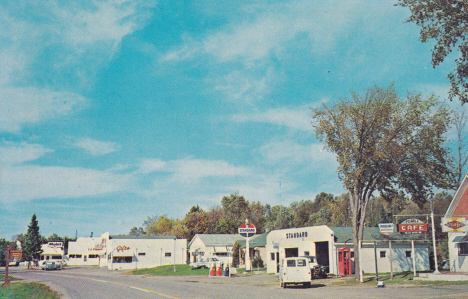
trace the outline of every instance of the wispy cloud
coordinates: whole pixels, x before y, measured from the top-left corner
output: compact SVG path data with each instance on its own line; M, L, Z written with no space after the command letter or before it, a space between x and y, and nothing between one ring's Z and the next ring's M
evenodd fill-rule
M0 201L7 202L26 201L44 198L77 198L87 196L92 196L115 192L128 190L132 184L132 177L128 175L117 175L107 171L100 171L91 169L79 168L71 168L55 166L44 166L32 165L30 166L10 166L2 167L1 173L2 177L2 187L0 190Z
M11 142L7 142L2 146L0 146L0 163L6 165L13 165L35 160L39 158L48 153L53 152L53 150L47 148L42 145L38 144L30 144L26 142L17 143Z
M66 116L82 109L88 105L88 99L80 95L70 92L53 91L48 89L28 88L0 88L0 131L13 132L19 132L23 125L33 123L38 123L58 117Z
M285 107L279 108L269 109L265 111L261 111L249 113L245 113L237 114L231 116L230 120L238 123L251 122L264 123L274 125L281 126L297 130L311 132L313 129L311 125L311 111L309 106L305 105L300 107L292 108Z
M108 154L116 151L120 148L119 147L116 143L112 142L105 142L88 138L80 138L75 142L75 146L76 146L83 149L88 152L92 155L95 156L99 156Z

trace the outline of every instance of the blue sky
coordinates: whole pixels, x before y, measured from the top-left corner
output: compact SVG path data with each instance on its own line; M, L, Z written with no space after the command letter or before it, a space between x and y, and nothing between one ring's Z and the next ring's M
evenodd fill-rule
M191 206L196 205L206 209L219 204L222 197L237 192L251 202L288 205L294 201L312 199L322 191L338 195L345 191L337 177L335 157L316 140L310 123L311 107L348 96L351 91L361 92L374 84L386 86L392 83L402 96L409 92L435 93L445 100L449 86L447 74L453 67L453 55L436 69L432 69L430 51L433 43L421 44L418 29L414 24L404 23L410 12L394 5L393 1L124 1L6 1L0 2L0 210L0 237L10 239L13 234L25 233L33 212L37 215L42 234L48 236L53 233L70 237L109 232L113 234L126 233L134 226L140 226L148 216L165 214L173 218L183 218ZM451 106L461 109L455 101Z

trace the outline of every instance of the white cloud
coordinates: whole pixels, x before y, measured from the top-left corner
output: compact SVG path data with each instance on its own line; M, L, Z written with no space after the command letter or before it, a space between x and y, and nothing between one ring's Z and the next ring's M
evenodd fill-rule
M300 107L294 108L286 108L286 107L271 109L264 111L249 113L237 114L230 117L231 121L240 123L247 122L254 122L271 124L285 127L297 130L311 132L313 129L311 123L311 113L310 106L305 105Z
M85 97L69 92L52 91L48 89L26 88L0 88L0 131L14 132L18 132L24 124L36 123L52 119L52 118L65 116L80 110L87 105L88 101Z
M77 140L75 144L75 146L76 146L85 150L94 156L99 156L108 154L117 151L119 147L116 143L110 142L104 142L96 140L89 138L82 138L78 140Z
M2 184L0 191L0 201L5 202L26 201L44 198L77 198L87 196L99 195L108 193L128 190L132 184L132 177L127 175L117 175L110 172L81 168L71 168L55 166L34 166L28 166L2 167L0 177Z
M140 162L138 173L148 174L149 173L160 171L164 171L165 167L167 163L159 159L145 159Z
M42 145L38 144L29 144L25 142L19 143L7 142L4 146L0 146L0 163L3 164L10 164L8 165L20 164L24 162L33 161L39 158L48 153L53 152L53 150L46 148Z
M259 149L260 153L265 159L266 163L273 164L287 164L291 166L293 165L306 164L317 166L316 163L333 165L336 160L335 156L331 153L325 150L323 144L307 144L305 145L299 144L290 140L283 140L281 141L273 141L264 145Z

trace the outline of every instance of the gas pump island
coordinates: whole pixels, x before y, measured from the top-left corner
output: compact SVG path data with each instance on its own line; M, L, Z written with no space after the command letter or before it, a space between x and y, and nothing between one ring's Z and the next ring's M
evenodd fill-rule
M245 223L240 225L238 229L238 233L243 237L246 239L246 243L245 260L246 271L251 271L250 249L249 242L250 238L254 236L256 232L256 227L252 224L248 223L248 219L246 219Z

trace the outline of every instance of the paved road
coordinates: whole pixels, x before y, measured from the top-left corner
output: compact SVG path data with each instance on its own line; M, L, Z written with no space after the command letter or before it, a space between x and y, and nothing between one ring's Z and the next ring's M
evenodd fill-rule
M39 281L47 284L62 294L64 298L187 298L292 298L409 298L418 298L422 299L439 298L468 298L468 285L428 287L419 287L389 286L379 289L372 286L357 286L339 287L330 285L332 279L324 280L319 280L310 288L306 289L299 286L285 289L280 288L277 277L273 275L259 275L234 277L233 278L196 276L184 277L168 277L134 276L126 275L121 272L92 268L68 268L61 271L47 271L28 270L21 268L10 268L11 275L33 281Z

